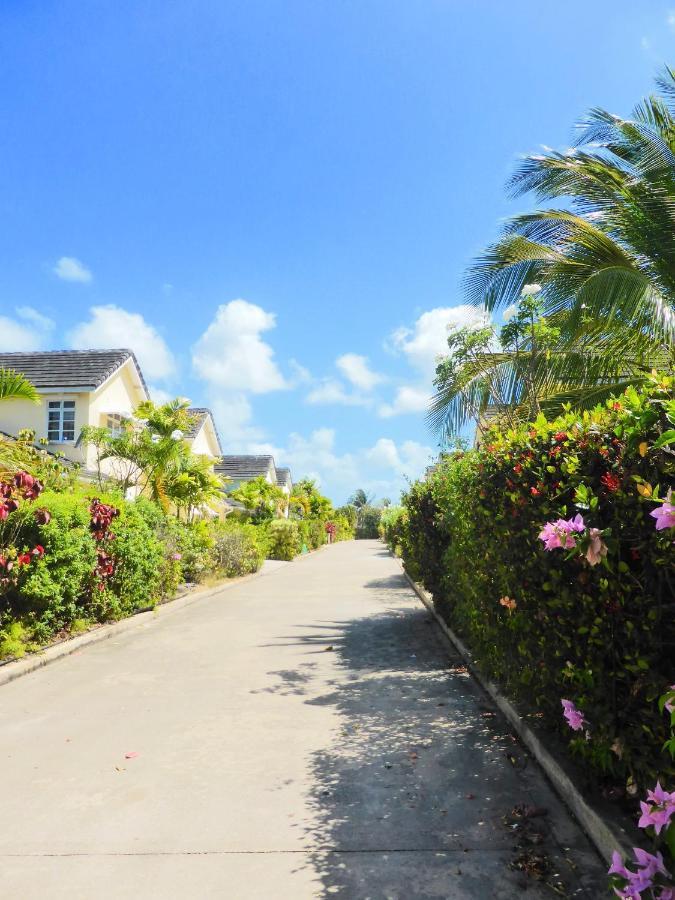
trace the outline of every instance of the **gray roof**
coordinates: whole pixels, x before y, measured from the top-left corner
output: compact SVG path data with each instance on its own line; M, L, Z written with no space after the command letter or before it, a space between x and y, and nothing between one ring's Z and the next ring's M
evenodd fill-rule
M249 480L261 476L266 476L270 471L274 472L274 458L270 455L224 455L214 468L218 474L225 475L234 480Z
M277 485L281 486L284 485L292 486L292 480L291 475L290 468L286 467L280 467L276 469L277 477Z
M22 374L37 388L80 388L84 390L97 388L129 359L132 359L142 384L147 393L148 389L137 361L132 351L128 349L106 349L102 350L71 350L0 353L0 368L12 369Z
M205 422L207 418L211 418L218 446L219 453L223 451L219 436L211 410L207 408L191 407L187 410L192 417L192 423L187 434L188 439L194 439L197 435Z

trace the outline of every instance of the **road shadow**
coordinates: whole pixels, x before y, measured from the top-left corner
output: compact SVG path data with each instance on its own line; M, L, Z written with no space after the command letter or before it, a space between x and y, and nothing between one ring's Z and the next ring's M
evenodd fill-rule
M308 647L308 653L330 653L337 675L316 685L306 662L301 674L279 672L278 690L303 694L306 704L330 707L338 715L339 733L331 747L312 754L309 763L312 784L305 838L315 848L306 859L322 886L316 897L371 898L515 898L572 897L596 898L605 892L604 870L539 773L457 657L453 658L434 622L424 608L388 606L378 614L350 620L330 620L298 626L299 634L282 636L279 641ZM368 583L392 604L402 576L395 575ZM516 809L545 810L529 824L526 845L522 845L522 824L509 818Z

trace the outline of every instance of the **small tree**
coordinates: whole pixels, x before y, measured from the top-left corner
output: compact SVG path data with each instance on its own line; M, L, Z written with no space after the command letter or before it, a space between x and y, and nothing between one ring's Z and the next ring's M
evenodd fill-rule
M286 503L286 496L282 489L275 484L269 483L263 475L241 484L228 494L231 498L243 504L245 508L252 513L252 520L257 523L268 521L281 515Z

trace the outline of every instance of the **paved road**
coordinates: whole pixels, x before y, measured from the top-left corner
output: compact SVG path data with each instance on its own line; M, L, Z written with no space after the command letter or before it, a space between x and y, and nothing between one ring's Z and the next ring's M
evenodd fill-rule
M0 744L2 827L0 835L0 896L29 900L33 898L231 898L235 900L301 900L308 898L452 898L456 900L604 896L604 869L541 775L465 672L401 576L399 567L379 542L353 542L335 546L180 609L163 608L152 623L93 646L0 688ZM523 874L517 866L548 867L548 880L566 885L560 894ZM548 813L527 818L508 817L516 805Z

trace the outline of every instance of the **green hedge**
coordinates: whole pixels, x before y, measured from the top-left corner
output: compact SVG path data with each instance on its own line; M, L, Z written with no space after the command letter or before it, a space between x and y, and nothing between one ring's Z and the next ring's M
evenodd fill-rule
M655 776L671 772L670 756L661 749L669 734L656 700L673 683L675 651L675 529L657 529L654 515L674 481L673 426L675 414L672 379L662 378L640 393L634 391L588 414L568 414L551 423L542 419L520 431L489 435L480 450L453 453L426 481L414 484L404 498L405 514L395 535L409 573L430 590L441 613L470 646L484 670L568 739L573 752L611 780L652 786ZM582 515L586 530L572 533L573 548L546 550L540 534L547 522L571 518ZM561 699L572 700L583 713L587 726L576 733L569 730L562 715ZM604 558L590 547L593 534L596 550L607 547Z

